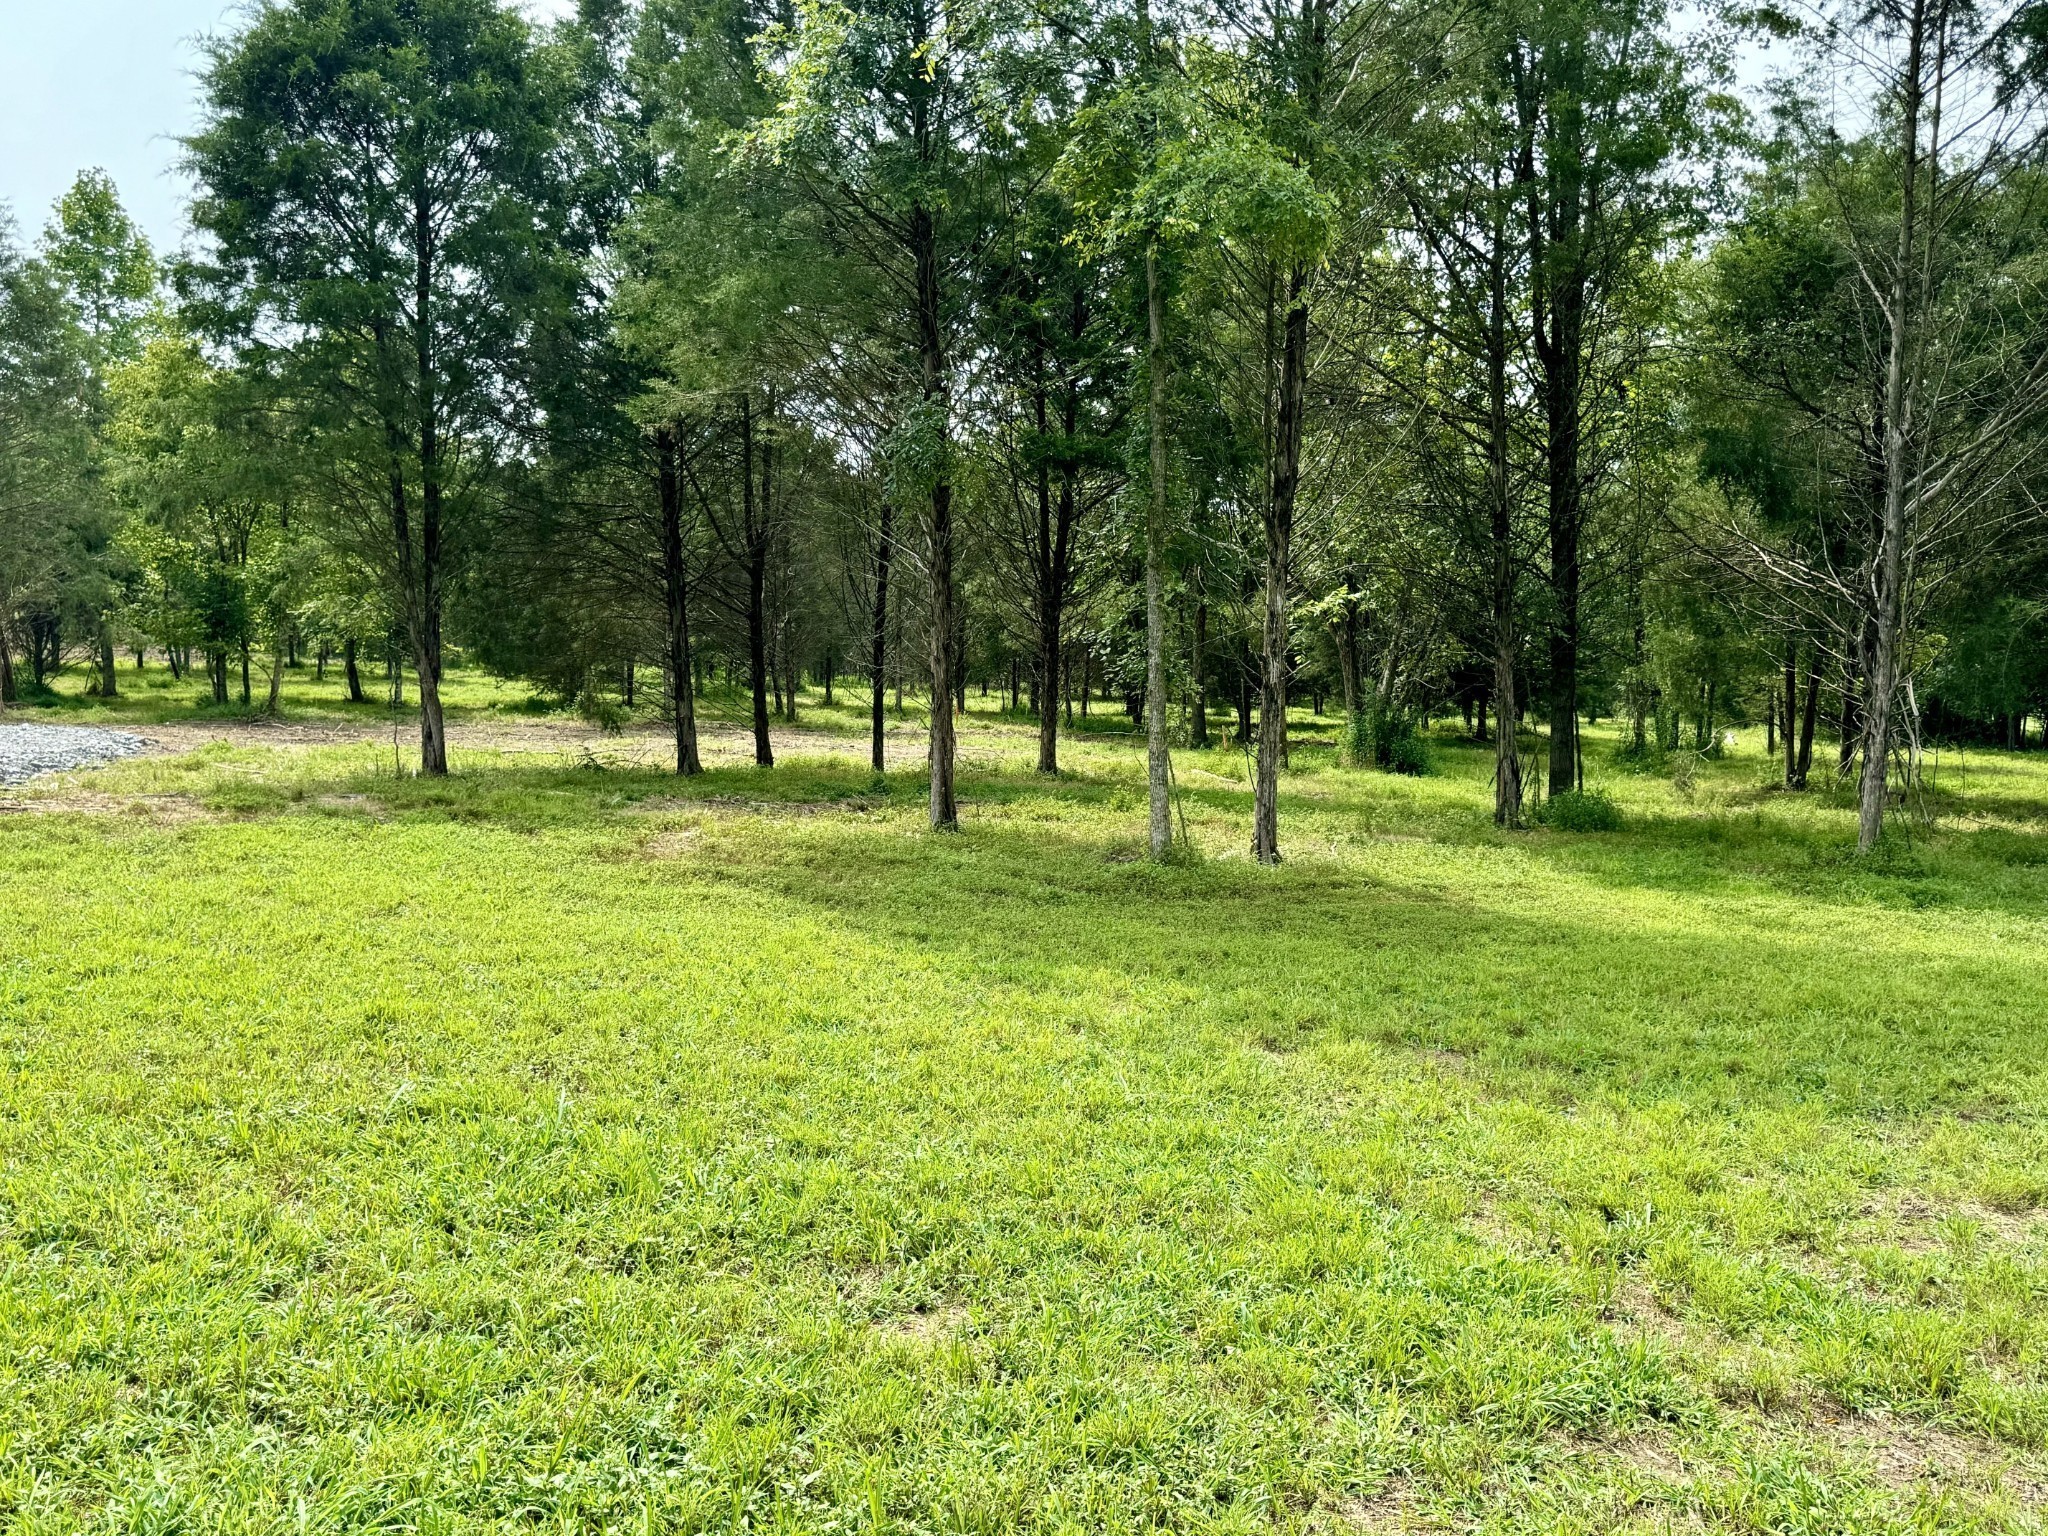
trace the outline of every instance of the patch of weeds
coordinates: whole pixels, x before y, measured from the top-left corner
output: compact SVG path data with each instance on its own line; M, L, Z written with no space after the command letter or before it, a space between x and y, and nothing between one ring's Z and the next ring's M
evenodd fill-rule
M1624 818L1621 809L1610 795L1600 790L1571 790L1552 796L1535 809L1535 817L1540 823L1555 830L1576 833L1618 832L1623 828Z

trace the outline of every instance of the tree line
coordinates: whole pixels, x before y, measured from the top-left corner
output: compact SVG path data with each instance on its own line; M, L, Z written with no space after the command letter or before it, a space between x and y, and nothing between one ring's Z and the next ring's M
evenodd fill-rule
M158 652L221 705L275 708L284 672L309 663L361 700L366 672L418 713L422 772L448 771L441 688L448 647L598 713L655 709L672 731L676 772L700 771L697 717L707 687L740 688L762 765L807 688L864 693L879 771L891 691L924 701L932 827L957 825L955 721L974 685L1035 718L1046 773L1077 710L1121 708L1146 741L1153 854L1173 852L1170 751L1231 735L1252 760L1254 854L1277 861L1290 701L1340 707L1351 761L1415 772L1429 720L1455 714L1493 750L1496 821L1586 786L1585 721L1618 719L1624 759L1718 752L1730 726L1763 722L1792 791L1818 772L1855 785L1866 852L1936 739L2048 739L2039 499L2048 372L2043 136L2048 14L2034 4L1915 0L1679 17L1655 0L593 0L541 28L497 0L271 0L208 46L187 242L159 261L98 172L81 176L33 247L0 238L0 704L29 696L69 665L116 694L123 652Z

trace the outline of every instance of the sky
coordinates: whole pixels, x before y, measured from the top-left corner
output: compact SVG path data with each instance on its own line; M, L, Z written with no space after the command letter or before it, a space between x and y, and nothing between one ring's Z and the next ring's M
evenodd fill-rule
M199 41L208 33L232 28L247 0L0 0L0 203L10 210L21 238L31 241L48 220L51 207L82 168L102 167L114 178L124 202L159 251L175 250L181 242L187 189L174 172L179 137L194 127ZM569 12L573 0L523 0L529 13L541 16Z

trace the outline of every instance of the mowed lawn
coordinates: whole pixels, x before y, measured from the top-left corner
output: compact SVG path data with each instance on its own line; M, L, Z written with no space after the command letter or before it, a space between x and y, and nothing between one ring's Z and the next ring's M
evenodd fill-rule
M1623 804L1622 832L1494 831L1484 753L1441 737L1428 779L1339 770L1315 721L1283 786L1283 867L1250 864L1244 756L1234 747L1176 757L1197 863L1144 864L1141 754L1099 718L1057 782L1030 773L1028 725L978 713L967 729L962 834L932 837L913 767L876 781L845 708L775 771L725 767L687 785L629 761L645 743L560 755L459 750L452 783L395 778L384 746L217 746L15 791L0 828L0 1504L9 1531L1339 1532L1380 1530L1906 1532L2037 1530L2048 1488L2048 755L1943 757L1933 828L1904 826L1892 857L1858 865L1847 797L1775 794L1756 739L1682 790L1589 748L1590 776Z

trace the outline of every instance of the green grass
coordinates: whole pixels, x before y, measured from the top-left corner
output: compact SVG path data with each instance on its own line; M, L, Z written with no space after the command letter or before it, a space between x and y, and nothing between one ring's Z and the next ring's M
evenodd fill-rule
M0 1510L16 1531L580 1530L882 1532L1391 1530L1897 1532L2035 1530L2048 1477L2047 760L1992 753L1942 765L1939 819L1859 864L1846 797L1768 793L1758 744L1704 769L1690 793L1588 756L1623 830L1495 832L1483 753L1440 737L1437 775L1413 780L1332 767L1335 722L1308 722L1283 794L1283 867L1252 866L1242 753L1177 755L1195 863L1142 863L1143 767L1117 716L1069 748L1071 774L1032 775L1028 726L978 714L968 729L962 834L926 834L916 775L871 776L847 705L837 750L684 783L637 767L458 749L451 783L392 777L388 747L210 747L16 793L35 810L0 817Z
M57 674L41 692L30 689L25 668L18 668L17 681L25 691L18 717L40 721L122 727L169 723L228 722L266 717L268 685L267 659L259 658L251 667L252 704L241 704L239 671L231 669L229 703L214 705L204 675L175 678L159 663L138 669L128 662L116 669L117 696L105 700L88 692L94 677L89 669L73 666ZM350 703L339 658L330 661L323 678L311 660L286 671L280 692L283 712L288 719L379 724L390 718L390 684L379 664L362 663L360 674L366 702ZM496 677L456 660L443 682L443 702L449 719L460 722L498 715L515 716L554 712L556 705L536 698L530 686ZM417 705L410 672L405 681L405 704Z

